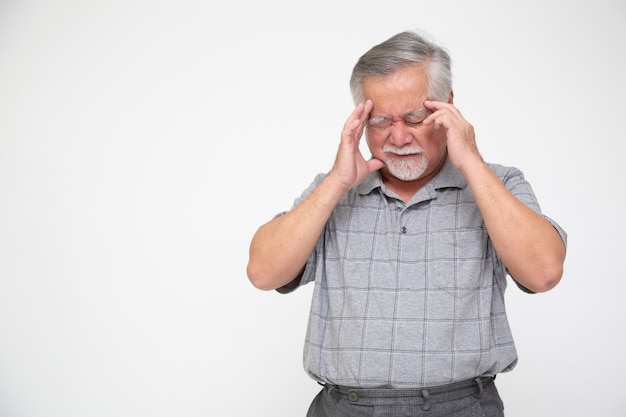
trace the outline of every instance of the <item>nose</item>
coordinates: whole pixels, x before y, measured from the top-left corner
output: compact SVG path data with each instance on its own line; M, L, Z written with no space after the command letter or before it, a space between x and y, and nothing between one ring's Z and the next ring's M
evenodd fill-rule
M404 122L405 121L396 121L392 123L390 135L391 140L392 144L397 146L401 146L409 143L413 141L413 138L411 133Z

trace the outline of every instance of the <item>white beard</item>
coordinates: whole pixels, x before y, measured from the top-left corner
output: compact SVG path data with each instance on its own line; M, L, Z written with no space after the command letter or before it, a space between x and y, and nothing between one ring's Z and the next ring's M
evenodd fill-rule
M416 148L398 147L391 145L385 145L383 151L389 154L393 154L387 157L385 163L390 173L395 177L403 181L412 181L418 179L426 171L429 161L423 153L421 148ZM397 159L392 155L413 155L413 159Z

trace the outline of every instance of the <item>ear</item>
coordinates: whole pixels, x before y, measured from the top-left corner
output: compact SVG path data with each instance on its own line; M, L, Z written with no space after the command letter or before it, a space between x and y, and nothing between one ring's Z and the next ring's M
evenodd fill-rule
M449 104L453 104L454 93L452 90L449 95L448 102Z

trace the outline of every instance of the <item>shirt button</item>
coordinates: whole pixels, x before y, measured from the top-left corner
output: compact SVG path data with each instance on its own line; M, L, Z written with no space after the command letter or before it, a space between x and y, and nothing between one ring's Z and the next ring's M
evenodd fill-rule
M407 228L403 226L401 229L401 233L404 234L408 233L407 232Z
M348 399L352 402L356 402L358 399L358 394L355 392L350 392L348 396Z

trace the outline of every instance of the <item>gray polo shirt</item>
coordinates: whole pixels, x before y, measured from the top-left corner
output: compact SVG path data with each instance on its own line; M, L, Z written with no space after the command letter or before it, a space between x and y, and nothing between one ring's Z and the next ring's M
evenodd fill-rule
M319 382L358 387L388 387L397 388L434 386L512 370L518 360L505 309L506 270L489 239L481 214L465 179L447 160L439 174L405 204L398 196L383 185L379 172L374 172L360 185L346 194L334 210L307 263L299 285L315 282L314 291L304 349L304 366L309 375ZM527 206L540 213L540 208L531 187L518 169L489 165L510 191ZM295 203L299 204L325 177L321 173ZM546 217L566 242L566 234L555 222Z

